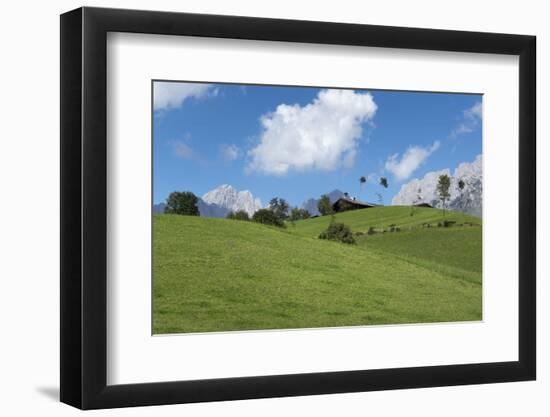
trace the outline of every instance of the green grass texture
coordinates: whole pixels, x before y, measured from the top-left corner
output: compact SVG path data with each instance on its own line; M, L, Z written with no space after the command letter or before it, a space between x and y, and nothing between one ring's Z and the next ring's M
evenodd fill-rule
M416 210L412 217L408 207L381 207L337 214L334 220L346 223L355 232L396 223L403 230L399 232L357 236L357 246L317 239L318 234L331 222L329 217L302 220L282 229L244 221L173 215L154 215L153 222L153 334L159 334L305 328L482 320L481 253L481 227L421 228L422 223L443 221L443 214L440 210L425 208ZM453 212L446 212L445 219L481 225L480 219Z

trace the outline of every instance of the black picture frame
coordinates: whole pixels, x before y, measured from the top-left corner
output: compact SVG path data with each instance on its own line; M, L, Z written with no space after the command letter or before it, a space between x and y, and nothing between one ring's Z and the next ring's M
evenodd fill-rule
M337 393L532 380L536 378L536 87L536 38L531 36L364 25L162 12L95 8L84 7L61 15L61 306L60 310L61 328L61 401L82 409L90 409ZM106 41L108 32L121 32L346 45L515 55L519 56L519 315L519 361L505 362L281 375L119 385L107 386L107 272L107 180Z

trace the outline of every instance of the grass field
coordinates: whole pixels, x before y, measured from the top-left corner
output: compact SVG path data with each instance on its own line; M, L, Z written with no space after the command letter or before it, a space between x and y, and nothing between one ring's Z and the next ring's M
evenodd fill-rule
M435 226L444 219L450 221L454 221L458 224L470 223L480 225L482 221L478 218L461 213L448 211L444 215L442 210L430 208L414 208L414 214L412 217L410 207L398 206L389 206L385 207L376 207L367 209L350 211L339 213L335 215L335 220L350 226L353 232L367 232L370 226L376 229L385 228L392 224L399 226L403 230L410 228L417 228L426 223ZM317 237L322 230L326 229L331 220L331 216L324 216L297 222L295 227L290 226L289 231L305 236L313 237Z
M330 223L330 218L324 217L300 221L285 230L249 222L175 215L154 215L153 274L153 330L155 334L173 333L387 324L481 320L481 227L421 228L422 223L436 223L444 218L442 212L435 209L418 209L413 217L408 207L381 207L337 214L335 219L349 225L354 232L366 232L370 226L379 227L395 224L402 228L401 232L359 236L356 246L317 239L318 234ZM459 223L480 224L480 219L448 211L446 218Z

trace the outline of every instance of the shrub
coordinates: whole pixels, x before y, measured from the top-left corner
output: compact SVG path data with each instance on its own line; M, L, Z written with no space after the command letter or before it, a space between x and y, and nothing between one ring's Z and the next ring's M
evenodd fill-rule
M251 219L250 218L247 212L243 210L238 210L234 212L230 211L225 218L235 220L249 221Z
M275 226L280 227L286 227L284 223L272 210L266 209L261 209L256 211L252 217L253 221L258 223Z
M389 228L389 232L396 232L400 231L400 228L395 224L391 224L387 227Z
M355 244L356 242L351 231L349 227L342 223L338 223L332 222L326 230L322 232L319 236L320 239L325 239L330 240L337 241L348 244Z
M368 235L372 235L376 233L374 227L370 226L367 232Z
M442 222L438 222L438 227L443 227L447 228L448 227L452 227L456 222L457 221L443 220Z

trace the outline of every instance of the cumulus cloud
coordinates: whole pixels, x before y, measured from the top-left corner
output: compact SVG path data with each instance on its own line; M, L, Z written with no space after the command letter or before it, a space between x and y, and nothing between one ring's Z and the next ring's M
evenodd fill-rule
M440 141L435 141L430 147L410 146L401 157L397 153L393 155L389 156L385 164L385 169L393 174L397 181L401 181L409 178L416 169L425 162L430 155L438 149L440 145Z
M223 160L229 162L236 160L240 156L240 152L239 148L235 145L234 144L228 145L223 143L220 147L220 153Z
M255 171L270 175L284 175L293 170L298 171L316 170L331 171L342 166L351 167L354 163L357 152L358 142L362 135L362 124L372 119L378 109L371 94L345 90L321 90L313 101L305 106L280 104L275 111L264 115L260 118L262 129L258 145L248 152L249 162L246 168L248 172Z
M154 110L166 110L180 107L188 99L193 97L198 98L211 94L215 95L217 91L211 84L172 82L154 82Z
M480 124L482 120L482 102L477 102L470 108L464 110L461 122L454 128L450 135L452 139L463 134L473 132Z

